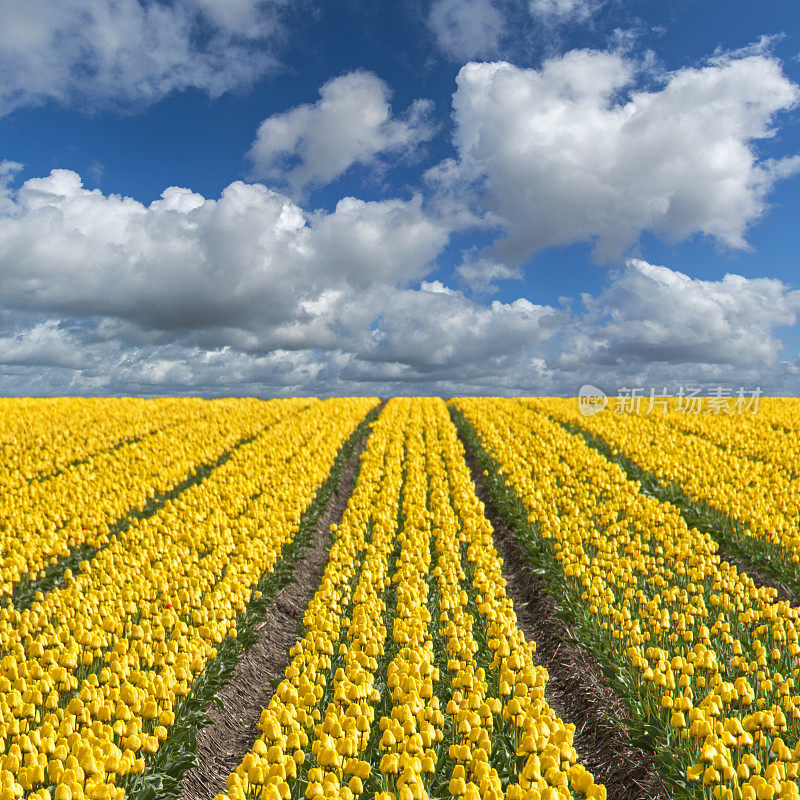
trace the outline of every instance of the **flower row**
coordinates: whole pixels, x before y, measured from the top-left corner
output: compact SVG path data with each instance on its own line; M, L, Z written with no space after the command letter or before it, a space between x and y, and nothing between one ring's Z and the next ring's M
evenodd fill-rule
M3 492L13 491L30 481L45 479L95 455L156 431L168 420L180 419L181 405L187 407L194 402L165 398L153 400L134 398L0 398L0 445L3 457L0 463L0 486Z
M796 565L800 561L800 482L796 479L797 437L760 420L760 416L744 416L722 423L714 415L702 415L701 421L679 412L643 416L607 413L584 418L570 401L548 400L527 401L530 405L551 415L556 419L577 425L601 438L643 468L665 481L677 484L694 500L699 500L745 525L751 534L765 539L782 548ZM727 441L733 442L731 447L720 446ZM731 438L731 430L737 430L737 437Z

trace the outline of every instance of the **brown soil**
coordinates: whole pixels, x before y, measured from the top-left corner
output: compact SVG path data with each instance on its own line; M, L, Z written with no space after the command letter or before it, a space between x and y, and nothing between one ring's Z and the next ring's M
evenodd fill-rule
M717 553L721 561L726 561L730 564L736 566L739 573L745 574L752 579L756 587L759 588L766 586L777 590L777 601L785 601L794 606L800 606L800 600L797 596L787 585L776 580L763 573L754 566L741 559L726 552L719 548Z
M236 769L258 736L258 723L262 710L268 705L273 693L272 682L281 679L289 662L288 651L297 639L299 625L306 607L316 590L328 559L330 543L330 524L339 522L354 487L367 437L363 438L343 468L338 489L319 521L309 546L295 568L294 580L280 591L257 629L258 641L243 651L229 683L218 694L223 706L213 703L206 709L212 723L197 731L197 764L184 775L179 800L213 800L216 794L226 790L226 778Z
M671 796L648 753L633 745L619 721L629 712L622 700L609 686L597 663L585 650L568 624L557 616L554 601L544 593L544 581L531 573L525 561L526 552L506 526L483 487L482 474L475 457L462 440L478 497L483 501L487 515L493 526L495 547L503 560L508 593L513 601L519 627L529 641L536 641L536 658L548 671L549 677L545 693L547 701L562 719L575 725L574 745L580 762L592 773L598 783L605 784L609 800L670 800Z

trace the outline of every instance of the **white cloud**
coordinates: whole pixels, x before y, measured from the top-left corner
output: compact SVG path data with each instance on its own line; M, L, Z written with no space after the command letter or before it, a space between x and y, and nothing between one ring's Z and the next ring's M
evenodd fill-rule
M612 389L624 385L662 386L692 379L710 384L768 386L774 391L790 391L796 367L779 362L778 328L794 324L800 305L800 294L775 280L728 276L718 281L696 280L671 269L633 260L597 297L585 296L583 316L521 298L509 303L472 301L440 280L423 280L447 240L446 232L425 216L419 199L373 203L347 198L330 214L308 214L286 197L259 185L231 184L216 201L174 186L152 205L83 189L76 173L56 171L46 178L29 180L9 196L11 211L0 216L0 303L6 311L0 329L0 391L7 393L184 393L237 394L382 392L493 393L573 392L586 381ZM507 277L499 263L477 260L468 251L460 276L477 282ZM420 279L420 289L403 288Z
M492 0L435 0L429 14L428 23L436 38L440 49L454 60L463 62L471 59L488 58L495 56L499 49L499 44L505 33L506 26L504 16Z
M329 183L343 174L354 164L373 165L383 153L407 154L422 142L429 140L435 132L431 120L433 104L426 100L417 100L401 115L393 117L389 101L391 93L388 86L373 73L357 71L332 79L320 88L320 100L313 104L300 105L286 112L271 116L262 122L249 153L255 177L277 180L288 185L295 194L301 194L306 187Z
M495 302L488 307L473 301L439 281L423 281L419 290L400 288L384 284L343 292L325 306L320 316L308 321L303 342L317 341L318 345L346 356L351 367L360 374L374 377L387 371L399 379L411 381L447 379L466 374L486 375L495 370L499 361L515 361L540 347L557 330L560 312L547 306L537 305L523 298L510 303ZM307 337L312 327L318 336L316 340Z
M777 161L759 160L753 142L774 136L774 115L798 104L798 88L787 79L776 60L765 55L719 56L705 67L680 69L664 76L660 87L635 90L636 65L619 53L574 51L545 62L541 69L522 69L504 62L467 64L459 73L453 101L458 161L428 173L434 184L441 172L472 183L464 204L474 204L476 195L493 218L500 218L507 237L495 247L494 257L508 263L519 263L541 248L593 240L598 259L614 258L635 243L641 233L649 230L669 240L681 240L699 232L730 248L746 248L745 230L765 212L767 195L776 181L800 170L800 156Z
M463 261L457 268L457 273L467 286L476 292L490 294L496 293L499 287L492 281L501 281L522 278L522 270L518 267L512 267L490 259L482 258L476 258L474 254L466 253Z
M233 183L215 200L172 186L148 207L132 199L82 188L80 176L67 170L55 170L46 178L27 180L9 200L10 206L0 218L0 269L5 277L0 288L0 302L6 309L62 315L112 317L155 332L214 329L258 332L260 346L279 347L283 335L296 347L297 325L302 328L310 314L304 302L315 301L327 290L359 289L381 283L402 285L422 277L447 240L447 231L424 215L420 199L367 202L345 197L332 213L307 214L289 198L258 184Z
M800 293L774 280L729 275L717 281L696 280L667 268L632 260L596 297L584 296L586 312L580 315L520 298L513 302L475 303L438 280L422 282L419 291L384 283L323 289L318 294L297 292L308 297L290 309L282 322L264 313L258 325L154 330L119 317L90 318L92 309L101 307L100 289L85 286L83 317L40 320L45 311L4 313L0 318L0 391L5 394L313 394L487 393L491 394L574 393L586 382L614 391L623 386L655 387L686 385L762 388L767 392L796 393L797 363L780 362L779 328L793 324L800 309ZM222 286L207 284L208 305L228 303ZM167 279L150 276L169 289Z
M23 168L22 164L8 160L2 160L0 163L0 214L7 213L13 208L12 192L10 186L18 172Z
M560 314L554 308L535 304L522 297L510 304L496 301L487 307L469 300L459 293L429 284L420 291L393 291L376 304L382 310L376 319L381 336L374 338L358 351L361 359L370 362L397 364L416 380L425 375L430 379L453 380L461 376L473 375L502 374L504 364L514 364L542 351L544 343L553 335L560 321Z
M425 215L420 198L374 202L345 198L332 213L307 213L287 197L258 184L233 183L215 200L172 186L152 205L83 188L78 174L56 169L48 177L28 180L9 195L9 207L0 217L0 309L0 390L10 392L125 393L179 392L248 393L353 391L387 382L395 389L423 380L442 386L455 375L480 383L501 365L542 362L534 352L556 329L559 312L524 299L485 307L438 281L423 281L448 239L447 231ZM421 280L420 290L406 288Z
M421 278L430 269L430 264L447 240L447 233L440 225L425 214L420 195L409 201L389 200L378 202L367 202L353 198L340 200L332 214L316 214L312 219L314 245L317 253L315 262L323 272L358 287L379 283L403 284Z
M738 368L767 368L776 366L782 344L774 334L776 328L794 325L800 308L800 291L792 290L779 280L766 278L749 279L730 273L717 281L694 279L680 272L632 258L626 268L597 298L583 296L589 313L582 327L592 326L593 350L604 363L611 357L616 363L633 360L650 363L729 365Z
M277 26L277 13L280 7L285 4L285 0L191 0L190 6L195 8L217 29L232 35L236 35L249 39L261 38L274 31Z
M285 0L179 0L168 4L147 0L28 0L0 0L0 116L16 108L51 101L119 107L156 101L172 91L195 87L215 97L233 88L246 85L276 66L274 51L280 30L278 12Z
M559 23L583 23L590 19L604 6L604 0L530 0L529 5L530 13L536 18L548 24Z
M780 359L784 345L778 335L779 329L795 325L800 308L800 292L773 278L748 279L731 273L718 280L700 280L671 269L632 258L597 297L582 296L588 312L566 326L550 362L553 374L560 376L561 391L575 394L581 385L589 383L616 394L622 387L639 387L647 397L649 392L676 391L680 386L701 388L708 392L721 387L734 395L741 387L750 392L759 387L768 394L797 395L796 365Z
M446 294L444 295L454 294L453 290L446 286L440 280L436 280L432 281L421 281L419 290L436 294Z

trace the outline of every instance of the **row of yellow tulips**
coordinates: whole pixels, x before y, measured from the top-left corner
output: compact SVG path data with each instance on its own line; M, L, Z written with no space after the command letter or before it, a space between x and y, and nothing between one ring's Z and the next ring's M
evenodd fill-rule
M606 412L589 417L579 415L575 401L546 399L525 401L530 405L562 421L577 425L599 437L643 468L665 481L678 484L691 498L708 504L718 511L746 525L750 534L763 538L781 548L795 564L800 563L800 481L796 480L797 440L785 432L774 437L774 426L757 423L746 415L728 423L718 422L714 415L702 414L695 418L692 425L702 436L680 429L689 425L687 415L673 410L670 414L635 415ZM738 431L739 451L728 452L716 443L728 440L730 427ZM793 404L796 411L800 411L800 401L785 400L783 404ZM756 454L768 452L772 455L763 459Z
M385 637L383 591L387 578L387 561L395 532L401 483L405 416L397 403L391 400L376 422L362 455L359 475L340 524L331 526L335 536L320 584L302 619L305 635L290 650L291 662L259 722L261 736L227 780L228 796L235 800L254 795L288 800L291 795L289 781L296 779L301 768L306 772L307 794L311 797L322 793L326 784L339 790L342 780L339 751L332 741L343 740L342 750L348 750L370 730L374 716L374 705L381 697L372 682L378 659L383 656ZM321 714L326 696L346 702L353 724L344 726ZM369 777L371 765L351 757L347 774L363 780ZM315 737L313 754L320 766L309 769L306 760L310 737ZM332 675L334 659L339 665Z
M664 421L677 429L706 439L731 454L759 460L782 468L795 475L800 475L800 400L793 398L762 398L757 409L735 413L688 413L680 410L676 402L671 403Z
M3 458L0 464L0 486L4 492L13 491L32 480L42 480L92 456L131 440L145 436L160 428L164 419L180 418L180 405L186 406L185 400L171 399L146 400L133 398L0 398L0 446Z

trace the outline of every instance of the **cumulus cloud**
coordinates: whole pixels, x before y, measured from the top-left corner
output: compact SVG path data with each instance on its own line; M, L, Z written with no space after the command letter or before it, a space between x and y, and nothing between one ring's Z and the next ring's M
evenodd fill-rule
M793 290L777 279L762 278L750 279L734 274L726 274L719 282L695 279L677 271L632 258L626 268L598 297L583 296L589 314L583 324L593 323L594 351L606 363L611 356L616 362L633 359L643 362L728 365L743 368L769 367L776 365L782 345L773 329L795 324L800 307L800 291Z
M732 273L714 281L692 278L676 270L632 258L597 297L583 295L586 313L565 327L559 350L550 363L555 374L560 375L567 392L576 393L580 385L590 383L615 393L623 387L675 391L682 385L712 390L718 386L735 393L741 387L752 392L757 386L772 394L797 394L795 365L781 359L783 345L777 331L796 324L800 305L800 292L775 279L763 278L749 279Z
M556 330L561 313L552 307L534 304L523 297L509 304L495 301L488 306L476 303L439 281L423 282L419 290L378 287L348 300L336 311L347 334L344 340L363 363L393 365L417 381L422 376L449 379L465 370L482 372L494 370L504 360L516 360L540 349Z
M385 334L372 352L365 352L364 357L374 360L407 364L420 371L445 370L442 376L452 380L458 370L477 365L484 370L496 370L505 360L516 361L527 354L537 352L552 333L558 314L551 308L535 304L524 298L506 304L495 300L488 308L469 301L462 296L432 292L408 293L395 299L380 320L380 331Z
M28 0L22 3L11 0L0 1L0 116L18 108L51 100L63 103L88 103L116 107L153 102L173 91L194 87L215 97L231 89L246 85L276 66L274 52L280 33L278 13L285 0L178 0L169 4L148 0Z
M321 87L319 100L314 104L306 104L272 116L262 122L249 153L255 177L273 179L289 186L296 195L310 186L329 183L343 174L354 164L366 165L375 163L383 153L406 154L432 137L435 131L432 121L433 104L426 100L417 100L401 115L393 116L390 104L391 92L385 82L371 72L357 71L332 79Z
M746 248L746 230L766 209L766 197L775 182L800 170L800 157L766 161L758 157L753 143L774 136L775 115L797 105L800 92L784 75L776 59L762 54L719 56L705 66L671 71L653 88L635 89L636 65L620 53L577 50L545 62L541 69L522 69L504 62L466 64L459 73L453 103L458 159L429 172L428 181L441 184L441 176L458 174L461 182L472 182L465 204L480 196L484 208L500 221L506 235L491 254L503 262L518 263L545 247L592 240L598 260L615 258L636 242L641 233L648 230L669 240L681 240L700 232L731 248Z
M447 231L424 215L420 198L370 202L345 197L332 213L307 214L289 198L262 185L234 182L216 200L173 186L164 191L160 199L146 206L130 198L84 189L79 174L66 170L55 170L47 177L27 180L9 200L10 206L0 218L0 269L5 277L0 288L0 304L9 309L58 315L110 317L153 331L239 330L260 332L263 346L279 347L282 334L292 338L324 294L379 284L402 285L422 277L447 240Z
M237 395L314 394L311 384L324 366L312 351L288 351L279 349L263 354L246 353L230 347L206 348L179 341L169 343L133 346L118 339L105 339L99 336L96 326L86 323L79 326L58 326L58 343L63 349L63 358L49 355L46 347L25 352L10 352L3 347L7 337L0 336L0 388L5 395L84 395L88 394L115 395ZM25 339L34 333L35 321L29 329L17 318L16 339Z
M185 188L168 187L153 204L84 188L78 174L63 169L11 188L19 166L5 162L0 169L0 379L0 393L45 394L254 394L441 393L574 393L583 382L606 387L694 384L756 387L775 392L796 392L797 363L782 363L779 329L796 324L800 292L776 280L728 275L718 280L699 280L673 269L633 259L595 295L583 295L583 312L536 302L535 295L506 302L482 302L451 285L436 263L449 241L449 228L429 213L420 196L374 202L344 197L331 212L308 212L289 197L263 185L234 182L213 200ZM519 277L520 268L467 249L452 278L477 294L495 291L497 282Z
M147 206L129 198L84 189L77 173L55 169L47 178L27 180L14 195L10 209L0 217L0 269L5 277L0 288L0 301L6 309L62 315L111 317L151 331L228 330L259 332L260 346L279 347L281 336L293 340L309 313L303 303L318 301L327 292L362 288L376 283L403 284L422 277L447 240L447 232L423 213L420 199L367 202L345 197L332 213L307 214L290 199L260 184L232 183L216 201L174 186L164 191L162 198Z
M463 62L471 59L490 58L497 54L500 42L504 35L506 26L503 13L492 0L435 0L431 7L428 19L428 23L436 38L440 49L452 59Z
M2 160L0 163L0 214L6 213L13 208L12 192L10 187L16 175L22 168L22 164L8 160Z
M8 319L0 328L0 389L44 393L48 381L61 392L144 392L273 393L285 391L324 393L383 383L397 388L422 380L442 386L456 374L480 383L501 365L542 362L536 351L556 330L560 311L523 299L484 306L439 281L423 281L448 240L448 231L425 215L420 198L369 202L346 197L329 213L307 213L289 198L262 185L234 182L216 200L173 186L151 205L83 188L80 175L56 169L48 177L30 179L9 194L9 207L0 216L0 305Z
M604 5L604 0L530 0L529 5L530 12L535 18L548 24L579 23L585 22L592 18Z
M796 392L797 364L780 362L779 328L795 324L800 307L800 293L776 280L728 275L717 281L695 279L670 268L632 259L596 296L583 295L584 312L538 304L523 296L511 302L477 303L441 280L421 280L418 289L410 288L406 269L369 275L337 273L338 256L319 262L314 218L292 219L297 207L289 203L264 214L279 199L259 189L251 196L208 201L184 191L165 192L161 205L137 208L138 219L120 208L121 200L89 210L97 195L85 197L84 217L106 218L106 228L128 229L129 240L116 234L117 247L128 248L140 273L138 282L114 260L104 272L100 261L112 251L86 227L83 234L101 248L101 258L65 273L62 262L48 277L68 296L65 302L38 290L53 252L35 253L11 283L4 281L0 322L0 391L7 394L329 394L486 393L490 394L573 393L586 382L614 391L621 386L667 387L694 385L761 388L775 392ZM251 282L243 283L239 261L248 250L257 250ZM178 283L195 293L195 317L185 318ZM161 226L178 237L171 251L152 233ZM57 189L45 181L27 189L43 198ZM25 224L31 210L17 199L16 224ZM271 269L285 257L294 259L277 280ZM51 231L65 222L50 208L47 221ZM156 311L141 312L159 292L165 296ZM193 270L179 261L199 255L202 263ZM278 310L269 293L277 291L283 306ZM249 187L234 185L229 194L247 193ZM6 274L10 262L2 251L0 267ZM216 269L207 260L212 241ZM259 214L243 214L248 202ZM414 219L414 207L399 210ZM205 241L188 248L189 238ZM87 278L100 269L102 280ZM417 276L427 272L420 260Z

